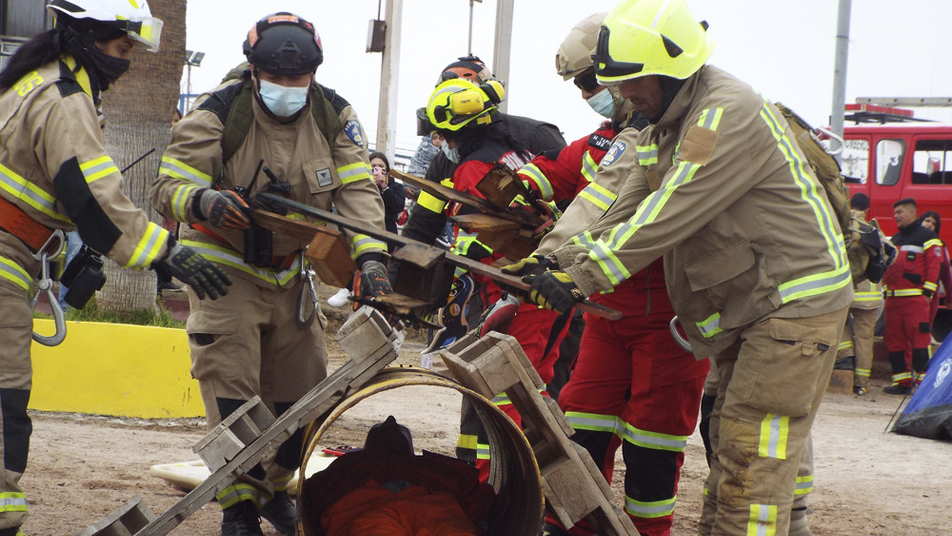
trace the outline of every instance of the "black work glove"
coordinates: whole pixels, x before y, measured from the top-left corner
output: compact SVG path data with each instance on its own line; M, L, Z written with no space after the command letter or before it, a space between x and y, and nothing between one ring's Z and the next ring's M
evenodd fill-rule
M557 269L557 265L550 259L541 255L536 254L526 258L522 259L518 262L501 267L502 273L524 277L525 282L530 283L530 281L525 280L526 276L535 276L540 275L548 270L553 270Z
M369 298L373 298L388 294L392 294L393 290L384 264L377 260L367 260L361 266L362 273L360 277L361 295Z
M232 283L230 277L219 267L205 259L193 249L182 245L170 236L168 253L164 258L152 264L152 268L157 271L161 271L180 280L190 286L200 299L204 299L206 295L213 300L228 293L228 288Z
M560 312L568 311L577 303L581 302L585 299L585 295L577 286L570 276L565 272L556 270L544 272L540 275L532 277L529 297L532 302L540 306Z
M208 189L202 192L199 205L202 215L212 226L223 229L235 229L242 230L250 228L251 221L248 215L250 207L238 193L230 190L214 190Z

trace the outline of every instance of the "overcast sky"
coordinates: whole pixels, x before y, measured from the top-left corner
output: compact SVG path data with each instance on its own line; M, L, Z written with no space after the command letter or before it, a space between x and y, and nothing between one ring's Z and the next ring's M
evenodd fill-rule
M771 100L783 102L815 125L828 125L831 111L838 0L694 0L689 3L697 19L708 20L715 47L710 63L726 70L755 87ZM378 0L287 0L263 3L257 0L188 1L187 48L207 53L200 67L191 69L191 90L196 94L215 86L228 69L242 61L241 45L249 28L261 17L279 9L294 12L313 22L321 35L326 59L317 72L317 80L345 97L353 105L372 143L376 136L381 55L365 53L369 21L378 17ZM848 103L865 96L952 97L952 49L948 40L952 2L941 0L853 0L846 99ZM601 120L581 99L578 90L555 73L554 58L561 41L578 21L597 11L609 11L617 2L613 0L515 0L510 76L507 83L509 112L559 124L568 142L589 134ZM404 0L396 145L399 153L416 148L414 109L425 105L441 68L468 52L469 0ZM496 0L485 0L474 5L473 53L492 63ZM917 109L917 116L952 121L952 109Z

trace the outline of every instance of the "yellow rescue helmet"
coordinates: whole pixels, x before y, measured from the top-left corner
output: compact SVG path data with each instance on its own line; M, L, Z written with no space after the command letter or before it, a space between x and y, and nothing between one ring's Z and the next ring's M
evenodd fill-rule
M430 97L426 109L426 116L433 128L437 130L457 131L470 124L477 125L492 123L492 116L505 95L504 86L498 81L494 80L478 85L466 78L457 78L448 80L438 85Z
M562 76L565 81L570 80L593 66L592 55L595 51L601 24L607 13L596 13L584 19L574 26L560 46L556 56L556 65L557 73Z
M684 0L624 0L605 17L600 30L594 58L597 79L604 85L619 84L627 80L650 75L662 75L684 80L700 69L709 58L713 50L713 43L707 33L707 22L697 22Z

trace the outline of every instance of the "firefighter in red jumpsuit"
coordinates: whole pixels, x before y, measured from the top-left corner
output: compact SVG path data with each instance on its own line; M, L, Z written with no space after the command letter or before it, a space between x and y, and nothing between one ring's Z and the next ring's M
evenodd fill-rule
M917 207L914 198L905 198L894 203L894 216L899 230L892 238L892 242L899 251L895 262L888 268L884 277L885 295L885 327L884 336L892 371L892 384L883 390L888 394L906 394L922 380L930 357L931 330L930 317L930 302L937 288L940 266L945 254L942 243L932 231L921 225L921 220L917 218ZM911 350L911 360L904 356L907 350Z
M591 297L594 301L623 312L621 320L612 321L587 314L578 357L572 375L560 394L559 403L576 432L571 439L587 449L609 483L613 474L615 453L621 445L625 462L625 510L640 533L649 536L666 536L670 534L679 475L687 439L695 428L704 380L709 367L708 360L697 360L678 346L667 325L675 313L667 295L661 258L611 291ZM636 157L633 142L648 122L636 112L623 126L616 122L566 147L554 163L538 158L520 171L533 188L544 189L549 179L555 192L563 170L573 170L583 188L552 231L544 239L533 256L503 270L522 275L547 264L544 256L568 240L585 240L585 231L613 204ZM597 111L612 118L611 109L630 110L630 105L596 81L592 58L604 12L583 20L569 33L557 56L558 72L567 80L572 78L589 104ZM594 535L593 529L583 520L568 532L550 515L542 533L548 535ZM607 137L615 139L604 146L593 142ZM609 108L599 110L598 100L609 102Z

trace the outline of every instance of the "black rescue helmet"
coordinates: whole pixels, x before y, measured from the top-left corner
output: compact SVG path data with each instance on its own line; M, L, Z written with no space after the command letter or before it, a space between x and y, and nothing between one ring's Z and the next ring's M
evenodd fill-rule
M294 76L313 73L323 61L323 51L320 37L312 24L304 19L288 12L280 12L262 18L251 28L243 45L243 52L251 64L269 73L280 75Z

